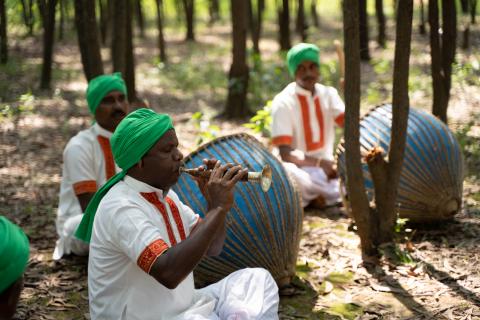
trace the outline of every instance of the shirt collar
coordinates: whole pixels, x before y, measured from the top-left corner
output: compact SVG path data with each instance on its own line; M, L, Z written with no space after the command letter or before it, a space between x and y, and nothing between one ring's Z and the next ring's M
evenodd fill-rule
M113 134L113 133L107 130L102 127L97 123L96 122L93 126L95 131L97 135L100 135L105 137L109 139L110 139Z
M164 197L164 191L160 189L154 187L148 184L134 178L128 175L126 175L123 181L130 187L136 191L140 193L152 193L152 192L156 193L159 199L163 199Z
M307 90L303 88L299 85L295 83L295 92L298 94L306 96L311 97L312 95L311 91ZM316 85L315 87L315 95L313 96L316 96L317 90Z

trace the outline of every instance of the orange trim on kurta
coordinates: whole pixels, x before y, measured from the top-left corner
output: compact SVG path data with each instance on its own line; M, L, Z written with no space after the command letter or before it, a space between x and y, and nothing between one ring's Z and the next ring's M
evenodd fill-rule
M75 195L80 195L86 193L95 193L97 190L97 185L95 180L87 180L85 181L81 181L73 184L73 188Z
M173 246L177 244L176 238L175 238L171 224L165 207L159 200L155 192L150 192L152 193L141 193L142 196L156 207L162 216L164 220L165 226L166 226L169 239L171 246Z
M166 197L166 201L170 207L171 211L177 227L178 232L182 241L186 239L185 231L184 227L183 222L179 213L179 211L176 205L172 199L168 197Z
M281 136L273 137L272 140L272 144L276 146L285 145L291 145L293 140L293 138L292 136L288 136L284 135L285 136Z
M306 96L301 95L297 94L298 99L300 103L301 110L304 130L304 134L306 145L306 151L313 151L322 148L324 145L324 132L323 114L321 110L320 102L318 97L314 98L316 117L319 123L320 131L320 138L318 142L314 142L313 139L312 129L310 123L310 118L309 107L308 102Z
M144 249L140 255L137 260L137 265L143 270L147 273L150 273L151 268L156 259L168 249L168 245L161 239L157 239L151 243Z
M335 120L335 122L338 126L343 128L344 126L344 113L343 113L339 115L335 118L334 122Z
M104 155L105 162L106 180L110 179L111 177L115 175L116 172L114 159L112 154L110 142L108 138L99 135L98 134L97 139L101 147L102 151Z

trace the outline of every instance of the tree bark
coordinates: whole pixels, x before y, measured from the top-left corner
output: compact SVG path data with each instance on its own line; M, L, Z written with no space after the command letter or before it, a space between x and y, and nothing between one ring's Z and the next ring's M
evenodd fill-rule
M279 39L280 49L285 51L291 49L290 34L290 29L289 2L288 0L282 0L282 6L277 8L278 19L279 29Z
M467 50L469 49L470 45L470 21L468 16L470 12L471 0L461 0L460 3L461 3L463 27L462 45L462 49Z
M375 186L376 207L378 215L379 229L378 239L380 244L393 241L394 229L396 218L396 210L395 210L398 186L401 171L403 164L409 109L408 80L409 76L409 63L411 42L413 11L413 0L403 0L398 2L396 25L396 34L394 64L393 84L392 119L391 136L386 174L387 178L385 188L380 189L381 191L385 190L385 194L379 198L377 195L377 189Z
M132 14L133 10L132 1L128 0L126 2L127 9L126 16L126 44L125 59L126 65L125 80L127 88L128 98L131 103L135 102L137 101L136 90L135 65L134 51L133 38L133 18Z
M380 47L385 48L386 48L386 24L383 5L383 0L375 0L376 14L377 21L378 25L378 30L377 41Z
M454 0L444 0L442 3L442 25L443 33L440 37L439 30L439 19L438 0L429 0L429 10L430 38L431 60L432 79L433 91L433 100L432 113L447 124L447 110L450 96L452 63L454 62L456 46L456 9Z
M57 0L39 0L39 5L43 22L44 35L43 36L43 59L41 75L40 86L41 89L50 89L53 58L54 37L55 29L55 16Z
M112 29L111 54L113 66L113 71L120 72L125 76L126 72L126 64L127 36L127 16L128 0L116 0L114 5L112 7L112 22L113 24Z
M359 45L360 51L360 56L361 60L365 61L369 61L371 59L369 51L369 38L368 21L367 4L367 0L359 0L359 21L360 41Z
M186 38L187 41L195 41L194 26L195 21L193 20L195 19L194 14L194 0L183 0L183 3L187 27Z
M259 42L260 40L263 22L263 16L265 5L265 0L256 0L256 10L253 10L253 5L252 0L248 0L247 4L248 6L248 12L250 29L252 41L253 49L254 53L260 54Z
M298 0L297 14L296 25L296 29L297 33L300 37L302 39L302 43L307 41L307 32L306 34L307 27L305 15L304 0Z
M358 0L344 0L343 5L344 51L350 53L346 55L345 66L345 102L346 106L345 119L345 152L347 172L346 181L346 186L351 206L353 216L355 220L361 242L362 256L366 259L377 254L375 245L372 241L370 229L371 221L371 215L367 196L365 190L363 174L361 166L361 158L359 138L360 138L359 128L360 108L360 53L358 49L360 45L359 36L359 5Z
M425 35L426 33L425 21L424 4L423 0L420 0L420 18L419 31L421 35Z
M208 6L209 12L209 25L213 25L216 22L220 20L220 11L219 0L209 0Z
M232 48L232 63L229 74L228 97L224 115L228 118L242 118L248 115L249 113L247 102L247 94L249 75L249 69L247 64L246 53L247 19L248 10L246 0L231 0L232 34L232 39L233 43Z
M158 39L157 41L159 52L159 58L161 62L165 63L167 62L166 45L164 36L163 25L163 18L164 20L163 11L163 0L156 0L157 18Z
M6 13L5 0L0 0L0 63L5 65L8 61L8 47L7 26L7 18Z
M22 5L22 14L24 22L28 30L28 36L33 36L34 17L33 14L33 0L23 0L21 1Z
M312 18L312 22L314 26L318 28L320 27L319 18L317 10L317 0L311 0L310 5L310 9Z
M143 38L145 37L144 26L144 17L142 4L142 0L136 0L135 3L135 10L138 26L140 33L140 37Z
M97 26L95 6L95 0L76 0L74 3L76 28L78 41L84 73L87 80L89 81L93 78L104 73L103 64L100 51L100 43Z
M99 21L100 27L101 43L102 45L106 45L107 41L109 26L109 15L108 0L98 0L98 4L100 15L100 23Z
M477 4L477 0L471 0L471 7L470 11L471 19L471 24L476 24L476 20Z

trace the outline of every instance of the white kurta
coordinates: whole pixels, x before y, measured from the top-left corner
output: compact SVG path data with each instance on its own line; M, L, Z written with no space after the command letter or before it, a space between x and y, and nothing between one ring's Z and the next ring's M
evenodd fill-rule
M315 95L299 86L293 81L272 100L272 142L274 146L289 145L295 150L296 155L301 157L306 155L322 159L333 160L333 152L335 137L335 124L343 126L343 119L345 107L336 89L319 84L315 84ZM305 167L299 168L291 163L284 163L285 167L295 178L302 194L302 202L305 207L312 200L321 195L326 199L327 205L337 202L340 196L338 183L336 179L328 180L322 169L314 167Z
M83 213L78 200L77 195L88 192L94 192L102 186L110 176L120 171L120 168L114 162L109 143L112 133L104 129L95 123L92 127L81 131L68 142L63 153L62 181L60 186L59 203L56 222L56 227L59 238L54 251L53 258L56 260L60 259L64 254L74 253L78 255L86 255L88 252L88 245L74 238L74 234L81 220Z
M156 259L169 248L186 239L201 217L181 202L172 190L165 197L162 191L127 176L123 180L113 187L102 200L96 213L90 246L88 277L90 308L91 319L220 319L259 319L277 319L278 299L277 287L269 273L262 269L250 269L234 273L220 282L201 290L194 290L193 272L174 289L168 289L148 274Z

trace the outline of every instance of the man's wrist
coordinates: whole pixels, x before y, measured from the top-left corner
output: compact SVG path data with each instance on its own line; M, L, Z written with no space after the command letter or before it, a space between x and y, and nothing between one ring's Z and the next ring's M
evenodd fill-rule
M319 157L316 161L315 166L317 167L321 167L322 161L321 157L320 159Z

